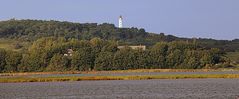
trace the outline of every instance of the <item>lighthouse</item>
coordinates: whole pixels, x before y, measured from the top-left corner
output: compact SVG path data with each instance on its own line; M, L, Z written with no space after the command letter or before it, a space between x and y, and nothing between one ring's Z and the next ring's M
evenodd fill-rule
M123 22L122 24L123 20L123 18L120 14L119 19L119 28L122 28L123 26Z

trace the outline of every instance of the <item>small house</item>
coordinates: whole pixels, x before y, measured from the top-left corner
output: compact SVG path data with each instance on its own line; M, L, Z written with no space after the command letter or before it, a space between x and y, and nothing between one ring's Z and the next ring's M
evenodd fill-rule
M67 52L63 55L66 56L72 56L73 54L73 50L71 49L67 49Z
M138 49L146 50L146 46L144 45L141 45L137 46L127 46L135 50ZM116 48L121 49L127 47L125 46L119 46Z

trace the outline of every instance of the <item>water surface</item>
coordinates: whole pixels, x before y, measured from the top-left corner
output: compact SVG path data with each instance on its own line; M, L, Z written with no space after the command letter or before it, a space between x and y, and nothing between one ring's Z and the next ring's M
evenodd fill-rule
M236 99L237 96L239 96L239 79L171 79L173 80L167 79L159 79L155 80L123 80L101 81L89 81L67 82L50 82L18 83L0 83L0 97L3 99L47 99L45 98L52 99L66 99L64 98L73 99L132 99L176 99L193 99L197 98L204 99Z

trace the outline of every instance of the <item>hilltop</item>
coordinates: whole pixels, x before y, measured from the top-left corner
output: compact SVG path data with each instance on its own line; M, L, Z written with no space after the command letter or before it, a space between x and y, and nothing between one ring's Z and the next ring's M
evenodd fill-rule
M75 23L63 21L64 22L51 20L50 21L40 20L18 20L12 19L10 20L4 21L0 21L0 38L2 38L7 39L5 38L12 39L22 41L26 41L31 42L36 40L42 37L47 37L51 36L56 37L63 37L67 39L71 39L72 38L80 40L89 40L96 37L99 38L106 40L115 40L119 42L121 44L136 45L140 44L149 46L159 42L183 41L187 41L191 42L195 41L200 45L206 48L219 48L225 51L234 51L238 49L239 47L239 40L237 39L231 41L227 40L219 40L200 38L181 38L171 35L166 35L163 33L150 33L145 31L145 29L141 28L139 29L134 27L128 28L118 28L113 24L105 23L101 24L93 23Z
M67 39L70 38L74 38L84 40L89 40L95 37L96 37L107 40L114 40L131 43L133 44L137 43L146 44L154 44L155 42L162 41L173 41L178 39L180 39L176 37L171 35L164 35L163 33L159 34L150 33L146 32L143 28L139 29L134 27L130 28L116 28L114 24L102 23L104 24L90 23L80 23L64 22L56 21L50 20L52 21L34 20L17 20L13 19L11 20L5 21L1 21L0 24L0 37L3 38L15 38L23 40L32 41L33 41L42 37L47 37L51 36L58 37L63 37Z

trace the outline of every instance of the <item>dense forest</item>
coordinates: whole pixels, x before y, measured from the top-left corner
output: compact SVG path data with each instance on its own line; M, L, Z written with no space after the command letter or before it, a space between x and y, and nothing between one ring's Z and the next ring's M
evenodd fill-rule
M25 53L19 52L7 51L3 49L0 49L0 71L5 72L16 72L20 71L24 72L28 71L77 71L100 70L116 70L139 69L155 69L166 68L189 69L215 68L222 66L228 65L227 58L223 57L223 53L221 53L219 49L213 48L208 50L201 48L196 44L192 42L177 41L169 42L159 42L154 45L146 50L138 49L132 49L129 47L125 46L125 48L119 49L117 47L117 42L112 40L103 40L99 38L94 38L90 40L84 40L70 39L51 37L48 37L39 39L33 43ZM65 55L69 49L73 50L72 55Z
M111 24L105 23L101 24L93 23L78 23L54 21L30 20L18 20L13 19L6 21L0 21L0 42L4 39L17 41L14 44L14 49L21 49L16 51L3 48L0 51L0 72L15 72L38 71L73 71L77 70L81 71L96 70L114 70L137 69L166 68L196 69L205 68L217 68L229 66L231 60L224 54L227 52L237 51L239 47L239 40L237 39L231 41L227 40L219 40L196 38L191 39L189 38L181 38L170 35L166 35L163 33L158 34L146 32L144 29L133 28L118 28ZM135 45L139 45L139 44L148 46L146 50L138 49L132 49L126 46ZM64 56L70 48L73 51L72 56ZM125 45L126 47L122 49L116 48L120 45Z

